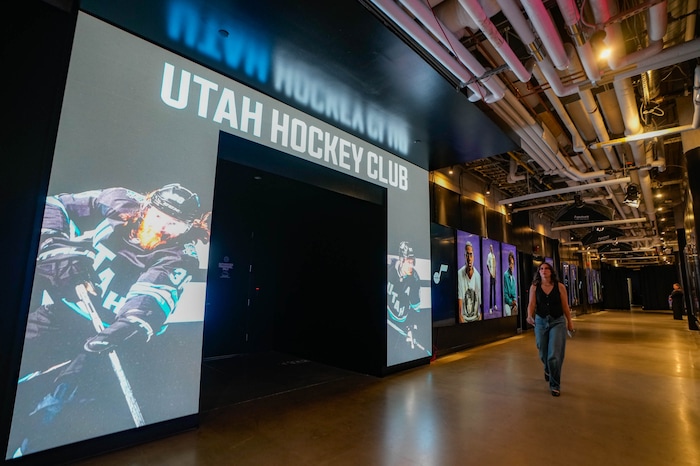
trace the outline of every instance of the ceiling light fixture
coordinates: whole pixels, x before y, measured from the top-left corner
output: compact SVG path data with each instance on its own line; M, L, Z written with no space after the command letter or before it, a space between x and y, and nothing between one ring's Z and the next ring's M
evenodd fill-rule
M491 193L491 183L488 183L487 187L486 188L485 194L488 195L492 194Z
M634 208L638 208L640 204L640 197L638 188L636 184L631 183L628 184L624 200L624 204Z

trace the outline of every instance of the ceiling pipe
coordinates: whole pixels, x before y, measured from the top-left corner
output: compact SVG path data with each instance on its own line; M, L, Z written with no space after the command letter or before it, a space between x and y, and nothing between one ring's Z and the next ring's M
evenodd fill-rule
M667 26L667 2L663 1L647 9L647 26L650 44L647 47L624 56L618 55L611 56L609 63L611 69L616 70L647 59L659 53L663 48L663 39Z
M558 96L550 89L543 91L549 100L558 116L564 124L570 134L574 151L582 154L587 162L589 167L594 168L598 168L594 159L584 142L579 132ZM536 80L541 84L546 82L546 79L536 65L533 70Z
M602 170L584 173L572 166L555 146L548 145L547 140L555 141L555 139L547 129L543 129L525 110L513 95L508 90L504 99L492 106L495 112L504 119L504 121L513 127L518 135L522 137L521 144L528 154L541 166L547 170L547 174L556 174L566 176L573 180L578 182L594 178L602 178L607 174Z
M627 134L636 134L642 131L641 123L637 112L636 103L633 86L630 78L620 80L615 80L614 86L616 95L618 99L625 123ZM646 213L653 226L656 225L656 215L654 210L650 176L648 171L639 173L639 183L642 193L642 200L644 203ZM643 144L639 142L633 142L629 144L634 158L635 165L639 167L644 166L646 162L646 157L643 151ZM659 230L655 228L653 232L654 237L659 240Z
M568 201L560 201L545 203L534 205L515 208L511 211L514 213L531 210L537 210L548 207L553 207L566 205L570 205L574 203L574 201L566 200ZM584 202L595 202L610 199L606 196L597 196L593 197L580 198Z
M626 143L637 142L654 138L676 134L691 130L698 129L699 125L695 123L696 118L694 117L694 124L679 126L680 127L669 128L631 135L605 142L593 143L588 146L591 149L606 148Z
M556 172L560 167L554 162L551 149L544 140L544 132L541 126L529 115L520 102L508 91L504 99L491 106L496 112L506 120L509 124L523 139L522 143L525 145L528 153L534 160L550 174Z
M591 91L582 89L578 92L582 103L588 115L599 141L610 141L608 133L598 104ZM615 208L622 218L626 218L630 208L620 202L624 199L624 186L620 185L618 194L613 191L612 187L606 187L606 190L610 196ZM619 170L622 168L617 155L612 147L605 147L604 152L605 156L613 170Z
M628 183L632 180L628 177L600 181L598 182L588 183L551 190L542 192L534 193L498 201L498 205L504 205L546 197L554 196L555 195L574 192L622 183Z
M538 146L538 142L541 143L541 136L533 136L531 127L527 126L515 115L512 109L509 111L507 106L498 103L491 106L494 111L508 126L512 128L521 139L521 148L529 155L548 173L554 172L556 168L548 158L544 156L543 151L544 149Z
M504 87L500 80L495 76L491 76L481 79L487 71L481 64L462 44L459 39L455 36L454 31L449 28L438 19L432 9L427 6L422 0L399 0L411 13L417 17L446 48L455 54L463 66L467 68L476 79L480 79L480 83L490 91L491 95L487 96L482 99L487 103L492 103L503 98L504 92ZM392 0L375 0L385 2ZM411 22L415 24L415 21L409 18Z
M606 244L627 243L648 243L650 240L650 238L628 237L618 237L620 238L611 239L589 243L589 245L600 244Z
M617 4L612 0L591 0L591 6L595 13L597 23L606 23L606 35L605 42L613 49L608 63L613 70L624 56L624 42L618 22L607 22L611 17L617 14ZM637 109L636 99L630 78L622 78L616 77L614 81L614 91L623 116L626 137L643 132ZM666 27L666 2L661 2L655 12L656 16L663 12L663 18L656 17L650 13L647 17L651 43L662 42ZM656 217L653 206L653 200L651 190L651 179L647 171L640 173L633 173L634 178L638 178L646 213L652 225L656 225ZM636 166L644 166L647 158L643 152L643 144L633 141L630 146ZM634 63L645 57L633 54L624 58L626 64ZM658 240L658 230L654 229L653 236Z
M514 184L514 183L525 180L526 176L524 175L516 175L517 167L517 163L515 159L511 158L509 168L509 174L507 175L507 179L508 183Z
M521 121L517 121L512 111L507 111L505 106L499 103L490 106L493 110L520 138L520 147L540 166L547 172L550 172L554 170L554 166L540 155L542 149L537 148L532 135L526 130Z
M537 43L537 39L531 29L531 27L519 7L514 0L498 0L498 3L505 17L511 24L523 43L524 43L537 63L540 69L545 76L548 83L554 91L557 96L562 97L574 94L579 88L573 85L565 86L563 85L560 77L554 68L550 60L541 53L541 50ZM558 35L553 38L545 37L541 38L548 41L557 40L561 41Z
M557 174L566 176L576 181L580 181L606 176L604 171L584 173L573 167L569 163L560 152L553 152L557 149L547 144L546 139L554 140L550 133L537 124L529 114L521 114L526 111L510 92L507 92L505 98L492 107L508 124L512 126L522 139L521 144L526 151L539 165L548 170L547 174ZM521 113L518 112L517 106L521 106ZM515 108L508 105L513 104Z
M590 89L578 88L578 95L582 105L589 118L588 118L599 141L606 142L610 140L607 128L605 122L601 113L599 105ZM611 167L616 170L621 168L617 155L612 148L606 148L604 153ZM572 59L572 65L575 70L580 66L577 60Z
M565 96L579 91L578 86L573 85L565 87L561 85L561 79L548 60L543 57L536 45L536 39L519 7L511 0L498 0L499 5L502 11L522 40L527 45L546 79L557 96ZM524 149L544 168L551 169L558 166L557 173L563 173L577 181L584 179L601 178L606 174L602 171L586 174L572 168L557 149L556 155L548 153L546 147L540 152L532 148L542 139L530 133L530 138L521 135L525 140L535 138L534 143L522 143ZM585 151L590 167L597 168L596 164L589 152ZM556 32L553 36L542 37L549 42L561 40ZM605 127L595 104L594 113L599 116L598 129ZM626 217L619 202L613 197L613 202L622 215ZM610 159L617 161L617 156L611 157L610 153L613 149L607 149L606 153ZM612 192L608 186L607 191L612 196ZM569 115L565 111L559 115ZM530 124L535 124L533 119ZM593 100L592 94L588 92Z
M562 82L560 77L550 61L545 58L544 60L535 62L540 70L546 77L546 82L554 92L559 97L564 97L575 94L578 90L578 86L573 84L565 86Z
M582 89L577 90L582 105L588 116L587 120L589 121L598 139L606 141L609 140L608 132L597 102L590 89ZM619 193L617 195L611 186L606 186L605 189L615 208L621 218L627 218L630 208L621 203L624 198L624 184L618 188ZM581 72L582 66L575 52L570 44L564 44L571 61L571 72L576 73ZM613 148L605 148L604 153L610 167L617 169L621 168L617 155ZM588 158L590 166L594 169L600 169L600 166L589 151L584 152ZM578 129L574 123L572 131L578 133ZM568 111L564 110L564 114L570 120ZM550 101L557 102L557 100L550 97ZM579 150L574 145L574 150Z
M610 61L615 57L623 55L625 50L624 40L619 22L610 22L611 18L617 15L618 11L618 7L615 0L589 0L591 9L593 13L596 25L604 25L605 37L604 42L610 51L610 58L607 63L610 67Z
M574 0L557 0L557 3L567 28L567 30L574 43L587 77L593 83L597 82L601 76L590 42L586 38L581 25L581 20L579 10Z
M438 0L423 0L431 9L439 20L461 39L466 35L468 29L473 31L479 28L464 8L460 5L458 0L448 0L444 1ZM499 10L494 0L485 0L481 2L482 9L485 9L488 17L495 15Z
M554 165L557 173L568 177L576 181L581 181L603 177L607 174L601 170L584 173L573 167L557 148L554 136L545 128L541 127L524 108L514 95L508 90L502 102L497 103L504 109L515 114L515 118L533 140L535 146L541 148L540 156L543 157ZM550 145L547 140L552 141Z
M683 132L700 128L700 64L694 69L693 96L693 101L694 111L692 124L646 132L642 132L604 142L593 143L588 146L592 149L609 147L616 145L660 137Z
M543 136L547 137L547 129L540 129L538 125L522 107L519 102L510 102L512 106L522 118L513 117L520 121L519 126L527 132L532 143L528 144L530 148L534 146L541 147L541 152L527 151L530 155L544 167L557 173L566 176L575 181L581 181L605 176L605 172L600 170L585 173L573 167L557 148L550 145L544 148L540 143ZM503 13L521 38L524 43L528 44L538 67L535 72L541 73L538 79L540 83L548 82L553 92L545 91L553 102L559 102L558 98L552 97L552 92L556 97L570 95L578 92L578 85L563 86L560 78L550 62L537 52L536 39L519 8L513 0L498 0L499 5ZM590 166L596 168L595 161L589 151L583 148L583 142L563 106L558 112L561 118L565 118L569 122L567 126L574 137L578 137L577 144ZM561 43L561 39L555 29L543 27L541 21L540 26L543 41L547 43ZM566 62L572 63L562 43L561 49L566 56ZM536 132L542 131L542 135L532 134L532 127L537 127ZM509 100L510 95L508 93L505 100Z
M459 3L469 15L488 40L500 55L511 70L521 82L528 82L532 76L526 69L486 14L478 0L458 0Z
M559 36L557 30L549 13L541 0L521 0L521 3L539 36L543 39L543 44L556 68L563 71L569 67L569 60L564 49L563 42Z
M422 47L460 81L460 85L466 85L473 93L469 100L473 102L483 98L485 102L494 102L503 97L503 89L490 83L491 79L487 79L482 82L489 90L490 94L477 82L472 81L476 78L468 70L463 63L460 63L441 46L412 18L392 0L373 0L374 4L388 17L405 31ZM419 4L423 9L428 11L430 15L425 15L427 23L422 16L420 18L424 25L449 49L462 50L466 51L457 38L452 35L447 28L441 30L432 12L421 2L414 0L414 3Z
M557 231L568 230L574 228L588 228L600 226L605 226L618 225L630 223L643 223L649 221L645 218L634 218L636 219L631 219L613 220L580 224L576 224L554 227L551 228L551 231Z
M634 67L614 74L614 79L623 79L637 76L645 71L655 70L673 65L700 57L700 37L691 41L667 48L651 58L636 63Z
M613 190L611 186L606 186L605 189L608 194L608 196L615 207L616 210L619 214L621 218L626 219L627 217L627 213L625 207L628 207L620 202L624 199L624 193L621 195L616 194Z

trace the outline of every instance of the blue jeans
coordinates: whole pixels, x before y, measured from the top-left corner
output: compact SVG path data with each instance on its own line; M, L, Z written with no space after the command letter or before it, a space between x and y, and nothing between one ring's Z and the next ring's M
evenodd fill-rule
M539 356L544 366L545 373L549 375L550 390L560 390L561 370L564 361L566 341L566 318L562 316L558 318L535 316L535 328L536 344L539 351Z

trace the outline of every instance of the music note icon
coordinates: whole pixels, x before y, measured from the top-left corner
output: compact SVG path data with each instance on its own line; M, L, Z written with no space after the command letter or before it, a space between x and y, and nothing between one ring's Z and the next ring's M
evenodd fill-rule
M439 283L441 279L441 275L443 272L447 272L448 268L448 264L441 264L439 271L434 273L433 278L433 280L435 284L439 284Z

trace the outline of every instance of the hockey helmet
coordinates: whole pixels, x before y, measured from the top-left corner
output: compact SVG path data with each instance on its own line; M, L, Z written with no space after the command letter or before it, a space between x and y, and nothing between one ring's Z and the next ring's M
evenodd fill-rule
M404 259L411 258L415 258L415 255L413 249L407 241L402 241L399 246L399 258Z
M148 197L148 204L169 215L179 220L189 223L200 216L201 205L198 195L177 183L173 183L164 186L152 192Z

